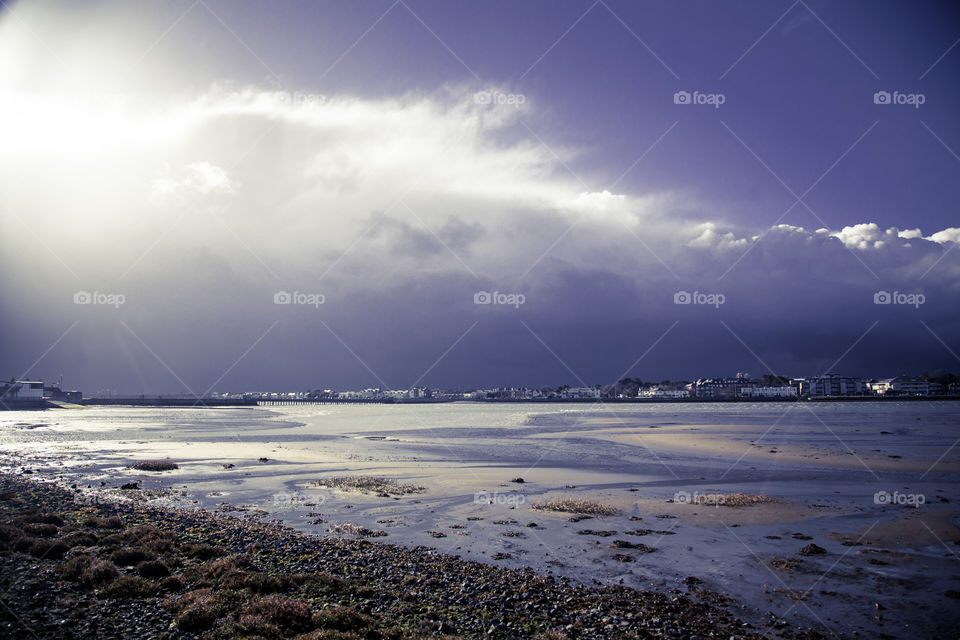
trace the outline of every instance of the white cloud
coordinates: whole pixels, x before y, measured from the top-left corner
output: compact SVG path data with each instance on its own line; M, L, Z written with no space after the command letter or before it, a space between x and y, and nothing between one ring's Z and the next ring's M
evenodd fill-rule
M234 196L239 185L233 182L222 168L205 161L187 164L178 176L172 177L167 170L163 176L153 179L148 199L151 204L159 207L194 203L198 200L230 197Z
M942 244L949 242L960 244L960 228L952 227L937 232L926 238L927 239Z
M960 229L950 228L938 232L924 238L920 229L899 231L895 226L884 230L876 223L870 222L845 227L839 231L829 233L839 239L846 247L862 251L881 249L890 245L909 247L911 243L903 242L905 240L920 238L942 244L946 242L960 242Z
M732 231L728 231L724 232L718 229L717 223L711 222L705 222L693 226L690 233L696 236L687 243L687 247L700 248L717 247L726 249L735 248L744 248L751 242L746 238L736 238Z
M588 189L563 166L577 153L550 139L548 149L517 124L533 108L477 104L471 87L446 87L436 92L376 100L337 95L301 100L288 93L252 88L238 90L215 87L197 97L160 105L107 96L105 112L72 106L69 97L19 94L15 101L0 102L0 135L18 125L23 146L53 117L61 121L31 153L48 162L24 165L15 151L0 152L0 181L18 202L17 210L37 211L35 219L62 229L64 201L84 224L77 226L84 261L118 259L113 269L122 273L133 259L121 251L97 252L97 225L114 225L111 247L127 245L134 256L166 229L118 225L139 209L230 212L215 224L193 215L190 223L170 230L153 254L198 244L234 268L299 274L324 273L335 263L334 275L377 282L450 274L516 278L536 264L543 268L614 269L621 273L680 272L722 273L754 242L776 246L779 250L756 254L772 262L839 243L854 251L897 255L875 268L908 269L908 263L925 261L930 243L959 242L960 229L946 229L924 238L919 230L882 229L874 222L814 231L783 224L768 228L734 228L686 195L671 192L627 193ZM79 149L102 134L110 151L95 158L62 152L54 143L61 134ZM76 244L53 235L50 248L61 255L79 254ZM56 191L41 188L56 179Z

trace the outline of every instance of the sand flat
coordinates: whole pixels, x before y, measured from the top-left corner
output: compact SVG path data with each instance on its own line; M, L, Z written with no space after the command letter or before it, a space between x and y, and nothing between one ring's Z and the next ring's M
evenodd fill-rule
M903 457L898 454L882 454L858 451L825 430L824 438L820 446L784 443L782 434L769 435L766 429L754 426L698 425L670 425L655 430L627 427L581 430L577 432L579 437L594 437L620 443L646 447L657 453L689 453L722 457L734 460L753 460L850 468L863 468L880 470L959 473L960 462L936 457ZM938 447L931 445L930 450L939 451Z

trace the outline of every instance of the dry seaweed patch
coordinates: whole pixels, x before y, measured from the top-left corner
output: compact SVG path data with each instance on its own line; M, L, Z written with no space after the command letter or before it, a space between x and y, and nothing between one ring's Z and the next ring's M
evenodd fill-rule
M382 496L415 494L424 492L426 488L411 484L404 484L390 478L363 476L343 476L331 478L321 479L314 482L316 486L363 493L375 493Z
M374 530L347 522L348 523L337 524L329 528L330 533L341 533L355 535L361 537L382 537L388 534L382 530Z
M141 471L161 472L179 469L179 465L169 460L146 460L133 463L129 468Z
M532 508L536 510L562 512L579 514L600 515L612 516L621 514L621 510L615 507L601 503L582 499L564 498L552 498L545 501L540 501L533 504Z
M784 571L798 571L802 566L802 560L795 558L774 558L769 562L769 566L777 570Z

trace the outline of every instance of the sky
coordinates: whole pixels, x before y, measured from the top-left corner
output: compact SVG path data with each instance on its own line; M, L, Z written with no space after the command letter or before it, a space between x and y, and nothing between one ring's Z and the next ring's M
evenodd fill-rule
M591 385L631 377L655 380L767 373L802 376L830 373L878 377L960 369L960 117L960 10L949 2L459 2L60 1L0 0L0 377L58 379L88 395L315 389Z

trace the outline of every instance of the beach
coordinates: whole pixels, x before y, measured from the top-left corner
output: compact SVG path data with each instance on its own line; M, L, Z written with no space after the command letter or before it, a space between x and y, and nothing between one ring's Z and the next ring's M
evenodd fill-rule
M361 540L321 539L254 517L227 516L202 510L156 507L143 500L92 501L51 484L4 475L0 477L0 553L5 600L0 622L7 638L70 637L97 638L296 638L303 640L371 638L412 639L432 637L537 638L549 640L568 638L713 637L760 638L755 628L713 603L722 598L689 579L687 588L667 594L613 587L591 588L527 570L509 570L461 560L422 546L411 549ZM821 638L820 634L774 622L779 638Z
M748 625L749 633L781 635L803 631L828 637L950 637L957 621L959 531L956 502L960 453L950 447L960 435L955 404L930 402L815 406L757 404L633 407L466 404L406 406L305 406L273 409L158 409L117 407L1 414L3 472L48 481L89 499L130 508L171 510L286 526L311 540L431 550L500 571L518 572L589 588L700 598ZM138 460L164 460L177 464L173 471L151 472L127 468ZM541 507L568 504L602 505L604 511L580 513ZM606 632L539 628L585 637ZM383 485L346 480L383 478Z

